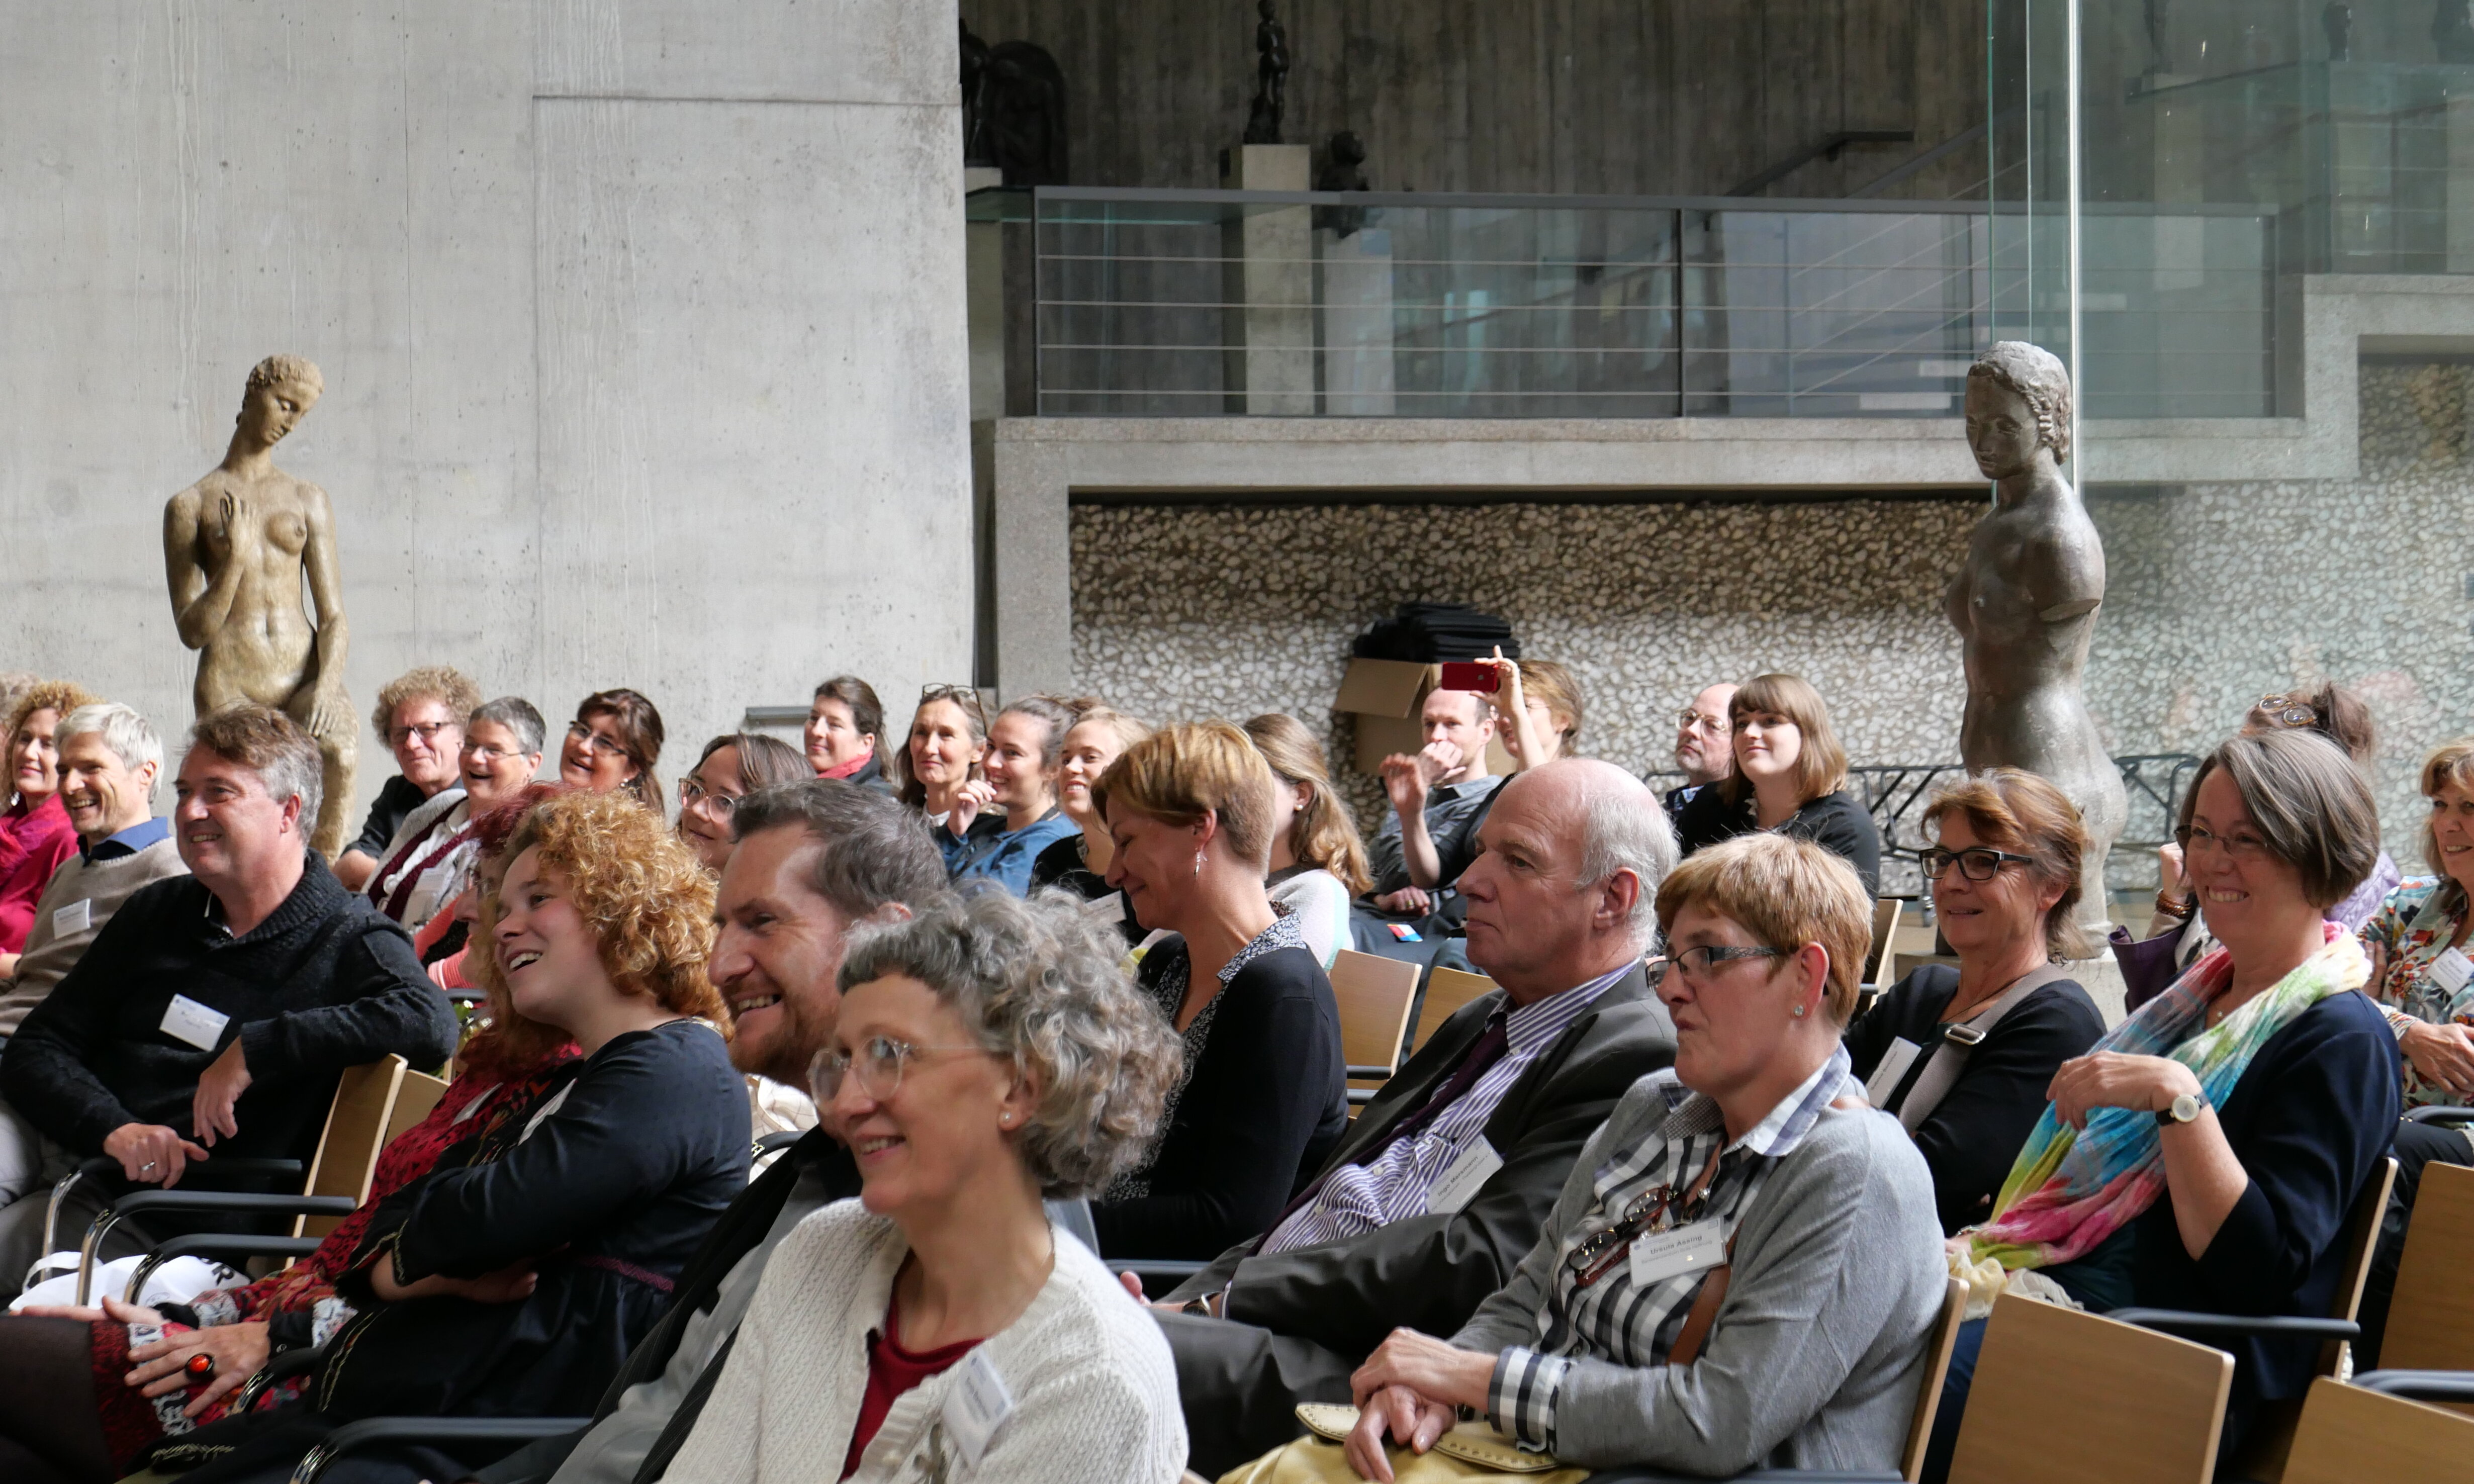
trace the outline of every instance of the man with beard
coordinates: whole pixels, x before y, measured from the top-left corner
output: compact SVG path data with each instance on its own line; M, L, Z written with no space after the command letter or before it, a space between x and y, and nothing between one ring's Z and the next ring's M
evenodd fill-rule
M862 922L905 917L944 890L944 864L915 813L878 793L829 778L764 789L740 800L732 815L736 844L719 883L711 977L737 1017L732 1058L739 1069L804 1088L811 1061L834 1032L840 1002L837 981L848 931ZM821 1126L800 1139L725 1210L676 1283L671 1310L628 1358L588 1428L537 1442L476 1473L487 1484L624 1484L660 1479L702 1410L774 1247L810 1212L861 1192L861 1179L848 1150Z

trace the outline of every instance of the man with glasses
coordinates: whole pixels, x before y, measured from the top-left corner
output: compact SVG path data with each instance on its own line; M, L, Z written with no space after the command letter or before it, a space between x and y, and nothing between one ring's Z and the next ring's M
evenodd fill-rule
M1703 789L1726 779L1734 772L1730 706L1737 688L1734 684L1720 682L1702 689L1680 715L1674 754L1675 766L1686 774L1686 783L1665 792L1662 802L1671 825L1679 820L1685 805Z
M459 788L459 752L464 739L463 720L483 699L476 683L450 666L421 666L399 676L381 690L371 717L373 728L397 760L400 772L384 784L367 815L358 837L334 863L333 874L350 891L363 890L386 855L388 845L412 813L449 788Z
M1655 938L1655 894L1678 857L1674 837L1650 790L1619 768L1596 760L1563 759L1507 781L1478 832L1485 848L1464 874L1469 959L1498 985L1447 1018L1361 1112L1338 1149L1269 1232L1230 1250L1167 1298L1157 1314L1176 1362L1195 1472L1213 1477L1297 1436L1296 1402L1349 1400L1349 1373L1397 1326L1443 1335L1458 1328L1526 1254L1584 1143L1636 1080L1674 1060L1674 1029L1641 962Z

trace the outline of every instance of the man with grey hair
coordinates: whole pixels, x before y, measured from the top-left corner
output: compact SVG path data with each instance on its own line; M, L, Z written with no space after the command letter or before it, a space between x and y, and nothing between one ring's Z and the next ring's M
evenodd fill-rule
M1642 962L1656 937L1655 893L1679 853L1659 800L1640 780L1603 761L1564 758L1504 783L1479 833L1485 849L1459 879L1467 902L1468 957L1497 986L1454 1012L1373 1098L1322 1169L1266 1235L1230 1250L1155 1307L1176 1361L1195 1472L1212 1478L1298 1436L1296 1402L1350 1400L1349 1374L1396 1326L1450 1333L1502 1284L1528 1251L1585 1142L1637 1079L1673 1063L1675 1033Z
M174 830L178 853L192 874L158 881L133 893L0 1052L0 1093L61 1153L58 1170L102 1155L118 1163L118 1178L87 1182L62 1208L63 1230L82 1230L101 1197L178 1183L187 1164L218 1156L310 1159L344 1068L396 1054L422 1069L440 1066L454 1050L456 1021L442 993L427 980L403 930L345 890L305 839L318 815L322 766L316 742L282 712L246 702L199 720L178 776ZM0 1289L13 1293L37 1253L47 1202L30 1196L0 1211ZM161 1218L109 1246L109 1258L204 1223L234 1230L232 1217Z
M77 708L61 720L56 733L60 791L80 843L77 855L58 868L37 903L32 928L13 978L0 978L0 1043L14 1033L29 1011L45 998L119 908L143 887L186 871L172 841L169 822L152 812L152 795L162 763L161 743L143 717L124 704L98 703ZM27 1193L41 1174L39 1141L31 1125L0 1102L0 1206Z

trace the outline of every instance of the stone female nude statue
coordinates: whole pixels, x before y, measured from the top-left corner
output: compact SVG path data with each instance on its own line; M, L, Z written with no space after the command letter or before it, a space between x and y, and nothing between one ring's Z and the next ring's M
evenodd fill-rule
M2054 784L2078 807L2091 842L2082 864L2081 922L2100 925L2109 915L2103 877L2106 857L2126 819L2126 797L2117 770L2085 706L2081 679L2107 576L2100 540L2079 499L2056 466L2071 451L2071 385L2066 368L2050 353L2026 343L2002 341L1971 367L1965 401L1965 429L1981 474L1998 483L1993 511L1975 529L1964 565L1946 592L1946 613L1962 637L1967 696L1961 738L1962 762L1971 772L2003 765L2031 770Z
M343 681L348 631L341 596L331 507L327 493L278 469L271 451L309 410L324 390L318 368L301 357L276 354L253 368L228 452L220 465L168 501L164 518L165 559L173 611L182 643L201 653L193 695L200 717L247 699L283 710L312 734L323 755L323 795L311 843L331 861L345 846L356 762L356 721ZM315 620L303 602L303 579Z

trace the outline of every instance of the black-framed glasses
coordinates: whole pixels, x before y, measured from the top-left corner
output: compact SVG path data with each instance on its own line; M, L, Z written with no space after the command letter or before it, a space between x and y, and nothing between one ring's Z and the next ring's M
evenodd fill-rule
M2219 835L2201 826L2192 825L2177 828L2173 837L2185 853L2186 860L2200 849L2219 850L2236 860L2253 861L2265 858L2273 852L2263 838L2250 834Z
M1766 946L1697 945L1673 953L1670 957L1671 963L1690 978L1703 979L1710 975L1719 964L1735 961L1787 958L1787 951Z
M628 757L627 749L620 743L593 731L584 721L576 721L570 724L568 735L581 744L589 756L608 755L618 757Z
M437 721L392 728L388 734L390 747L401 747L414 736L418 736L424 745L434 745L434 740L443 732L452 730L461 733L460 723L452 721Z
M854 1053L832 1047L820 1052L811 1060L810 1086L816 1103L829 1105L837 1096L846 1076L855 1076L861 1090L873 1101L883 1102L894 1097L900 1086L907 1064L935 1057L965 1055L994 1055L980 1046L921 1046L885 1035L868 1037Z
M1970 847L1954 851L1936 846L1926 849L1920 858L1922 872L1928 881L1939 881L1954 862L1967 880L1978 883L1992 881L2004 864L2034 864L2033 858L2002 851L1989 847Z

